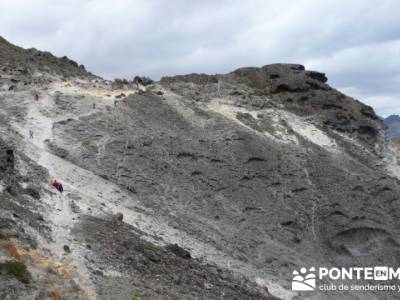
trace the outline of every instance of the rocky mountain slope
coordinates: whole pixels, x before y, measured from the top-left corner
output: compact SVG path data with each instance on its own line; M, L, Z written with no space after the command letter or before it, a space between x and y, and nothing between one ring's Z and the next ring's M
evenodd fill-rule
M396 115L390 115L390 116L384 119L384 122L387 126L387 133L389 138L392 139L396 139L400 138L400 116Z
M325 74L306 70L301 65L277 64L256 68L242 68L225 75L193 74L163 78L158 82L145 87L124 82L113 83L92 75L72 61L35 50L24 50L0 39L0 80L1 166L0 263L7 260L28 267L20 272L30 283L21 282L13 272L2 272L0 293L4 299L159 299L328 299L377 299L383 292L330 292L297 293L290 290L292 271L303 266L399 265L400 248L399 223L400 205L398 178L400 171L395 154L385 139L384 125L370 107L339 92L328 85ZM61 195L49 184L55 177L63 183L65 192ZM392 300L398 294L383 294Z

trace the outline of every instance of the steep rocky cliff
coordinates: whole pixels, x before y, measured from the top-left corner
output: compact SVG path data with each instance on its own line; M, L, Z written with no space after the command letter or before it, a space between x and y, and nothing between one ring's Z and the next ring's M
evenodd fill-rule
M396 115L391 115L383 120L387 127L387 134L390 139L395 140L399 139L400 137L400 116Z
M0 69L1 168L5 170L1 181L2 213L1 217L2 257L24 262L31 284L23 283L6 273L7 284L0 284L1 294L24 299L60 299L131 299L137 295L141 299L262 299L281 298L362 299L379 297L378 292L297 293L290 290L292 271L304 266L398 265L400 254L399 218L400 208L397 161L385 139L383 124L370 107L345 95L329 86L325 74L306 70L301 65L277 64L256 68L243 68L224 75L194 74L162 78L159 82L146 86L127 84L116 85L90 74L73 62L31 50L24 50L0 40L0 62L8 66ZM61 195L49 185L53 177L63 182L65 192ZM20 72L16 55L35 59L22 64L27 71ZM24 83L36 78L33 84Z

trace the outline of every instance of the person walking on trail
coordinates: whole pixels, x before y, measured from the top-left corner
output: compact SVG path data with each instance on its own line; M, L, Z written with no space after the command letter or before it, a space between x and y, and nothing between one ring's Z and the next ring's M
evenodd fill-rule
M34 96L35 101L38 101L39 99L39 95L36 93Z
M96 104L94 102L93 104L93 109L97 108L96 107Z
M114 100L114 107L118 107L116 106L119 105L119 101L118 100Z
M32 130L29 130L29 135L30 139L33 139L34 138L33 135L34 134Z
M52 186L54 187L61 193L63 192L63 188L62 184L55 179L52 181Z

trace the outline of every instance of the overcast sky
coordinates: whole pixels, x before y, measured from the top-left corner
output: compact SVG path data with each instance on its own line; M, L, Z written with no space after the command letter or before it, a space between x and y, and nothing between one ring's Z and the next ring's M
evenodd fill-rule
M268 1L204 0L200 1L180 0L85 0L0 0L0 34L13 43L25 47L35 47L41 50L48 50L58 56L65 55L85 65L88 70L109 79L145 75L157 79L164 75L169 75L198 72L213 73L225 73L244 66L258 66L279 62L302 63L306 68L326 72L331 85L373 106L383 116L393 113L400 113L400 0L339 1L318 0Z

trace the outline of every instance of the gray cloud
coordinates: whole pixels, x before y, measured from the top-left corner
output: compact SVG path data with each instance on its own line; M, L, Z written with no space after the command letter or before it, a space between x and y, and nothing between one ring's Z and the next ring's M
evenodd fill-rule
M382 115L400 111L400 4L397 0L347 1L325 1L311 0L275 1L251 0L191 1L175 0L171 1L87 0L18 0L0 2L0 14L1 34L12 42L25 47L34 47L50 51L59 56L66 55L83 64L91 71L107 78L131 77L137 74L146 75L157 79L161 76L192 72L223 73L244 66L259 66L276 62L292 62L305 64L307 68L327 72L331 85L373 106Z

